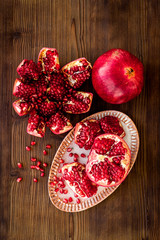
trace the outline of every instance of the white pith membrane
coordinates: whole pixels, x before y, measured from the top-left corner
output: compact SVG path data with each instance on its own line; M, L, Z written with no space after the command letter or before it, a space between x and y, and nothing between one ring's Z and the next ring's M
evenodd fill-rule
M33 124L34 123L28 123L27 128L27 133L29 133L31 135L39 137L43 137L42 136L39 132L38 134L39 130L42 132L45 132L45 124L42 122L40 122L38 127L36 127L38 128L33 131L32 132L31 128ZM40 128L39 126L44 126Z
M79 172L81 179L82 182L82 172L85 168L84 165L74 162L76 163L72 163L68 165L68 167L66 166L62 167L62 174L64 174L64 170L67 169L68 169L68 172L74 171L72 169L73 166L79 166L77 165L81 166L81 171L79 171ZM66 180L65 181L72 190L74 192L80 197L82 197L77 191L75 186L71 185L69 180L64 179ZM79 182L75 181L73 182L76 182L79 186L80 190L83 192L84 196L83 198L87 198L86 194L82 189L80 186Z
M45 65L43 61L43 58L46 58L46 54L48 50L54 52L55 50L58 51L54 48L42 48L42 51L41 49L40 53L38 57L38 62L39 60L42 64L42 70L44 73L45 70L45 66L44 68ZM55 68L56 64L59 64L59 59L58 52L55 56L54 54L55 62L55 63L52 68L53 71L57 71L56 66Z
M30 109L32 107L30 106L29 105L27 109L27 105L26 103L26 107L25 105L23 108L22 108L21 104L25 103L23 104L25 104L26 102L22 100L18 100L14 102L13 101L13 106L15 110L18 114L22 114L22 112L24 116Z
M76 60L74 61L73 61L70 63L66 65L62 68L62 71L68 76L68 80L69 80L71 86L74 86L75 82L76 84L76 79L72 79L74 78L72 76L76 74L78 74L82 73L90 68L92 68L91 64L86 60L86 58L81 58ZM85 65L85 70L81 71L77 71L72 74L72 75L70 74L67 72L65 72L65 69L70 70L72 67L77 66L83 66L82 60L83 62L84 60L87 61L85 62L89 64L86 66Z
M123 180L127 174L129 168L130 162L130 149L128 154L126 151L124 155L115 155L111 157L109 155L114 146L120 142L122 142L122 147L128 150L129 148L127 144L123 139L120 139L120 137L112 134L104 134L102 135L97 137L96 139L104 139L102 138L110 139L115 141L112 145L109 151L104 155L96 153L97 152L93 149L92 148L88 158L87 169L87 173L89 173L89 175L88 175L91 180L95 182L95 177L90 174L91 171L94 164L98 164L101 162L105 162L106 157L107 158L109 162L113 162L113 158L122 156L125 158L121 160L120 161L119 167L120 165L124 170L125 168L125 172L122 178ZM118 182L113 181L109 183L108 184L108 179L101 179L98 181L96 181L96 183L102 186L112 186L116 184L119 184L119 180ZM104 136L107 135L109 136Z

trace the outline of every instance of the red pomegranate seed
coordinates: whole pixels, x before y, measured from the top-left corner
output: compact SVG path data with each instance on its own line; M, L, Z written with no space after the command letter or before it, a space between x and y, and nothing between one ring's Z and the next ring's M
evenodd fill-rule
M72 197L69 197L68 201L71 202L73 201Z
M60 193L63 194L64 192L64 190L62 189L60 189Z
M64 204L65 203L68 203L68 199L63 199Z
M31 156L31 160L32 162L36 162L38 160L36 158L32 157Z
M57 176L54 176L53 178L56 182L58 180Z
M60 159L60 163L64 163L64 160L62 159Z
M46 155L47 155L47 151L45 150L43 150L43 154Z
M50 184L53 188L55 185L55 183L54 182L50 182Z
M36 178L33 179L34 182L38 182L38 179Z
M76 194L73 195L77 198L79 196Z
M58 192L59 190L59 188L57 188L56 187L55 192Z
M76 200L77 204L81 203L80 202L80 199L78 197Z
M86 156L83 152L81 155L82 158L85 158Z
M35 170L40 170L40 167L38 166L34 167L37 169Z
M31 141L31 145L33 146L37 143L35 141Z
M37 167L35 165L31 165L30 167L31 169L35 169Z
M22 166L23 168L22 163L17 163L18 167L18 168L22 168Z
M22 178L20 176L18 179L17 177L17 182L21 182L22 180Z
M26 146L26 150L29 151L31 150L31 147L30 146Z
M67 148L67 152L71 152L72 150L72 148Z
M45 167L49 166L48 165L48 164L44 162L43 165Z
M79 160L76 158L74 158L74 162L77 162Z
M48 143L46 146L47 149L50 149L51 147L50 143L49 145Z
M41 164L41 162L39 160L37 163L37 166L40 166Z
M42 177L44 177L44 172L43 172L39 175Z
M44 169L40 168L38 169L42 172L44 172Z
M72 157L73 155L73 153L70 153L69 156Z
M61 173L62 173L62 169L59 169L58 172Z
M80 156L76 153L74 153L74 157L77 158Z
M68 192L68 190L66 188L64 191L64 194L67 194Z
M64 179L61 177L59 177L59 180L62 181Z

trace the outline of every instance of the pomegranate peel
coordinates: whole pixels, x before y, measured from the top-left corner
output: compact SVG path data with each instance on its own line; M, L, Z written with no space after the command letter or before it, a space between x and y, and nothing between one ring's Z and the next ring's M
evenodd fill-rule
M130 164L131 156L131 152L126 142L120 137L116 135L112 134L103 134L99 136L95 139L95 140L88 158L88 161L86 165L86 172L91 181L95 182L97 185L107 187L116 186L120 184L126 177L127 176Z
M38 137L43 137L45 133L45 125L43 117L41 117L35 112L37 111L33 111L30 116L28 120L27 131L28 134Z
M28 114L32 108L30 104L29 103L24 101L24 100L19 99L19 100L14 101L13 103L13 107L16 112L19 116L23 116Z

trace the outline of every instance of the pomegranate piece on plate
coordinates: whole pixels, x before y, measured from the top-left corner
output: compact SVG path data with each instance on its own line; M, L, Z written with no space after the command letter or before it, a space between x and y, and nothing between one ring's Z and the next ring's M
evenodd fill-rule
M92 67L90 62L88 62L86 58L82 57L84 58L80 58L73 61L64 66L61 70L64 74L65 77L67 78L69 85L75 89L80 87L86 80L90 78L91 72Z
M30 103L24 101L24 100L18 99L20 100L15 100L17 101L13 102L13 107L15 111L16 111L19 116L23 116L28 114L32 108Z
M90 180L87 175L85 170L85 166L80 163L76 162L68 164L67 164L62 167L62 170L63 178L72 190L79 196L84 198L86 197L88 198L96 194L97 190L97 186L93 183Z
M45 133L45 127L44 118L40 116L35 112L37 111L33 111L30 116L28 120L27 131L28 134L33 135L37 137L43 137Z
M37 64L31 60L24 59L19 65L17 68L17 72L21 77L25 79L36 80L38 79L40 74L39 71Z
M104 133L109 133L117 135L121 137L124 137L125 135L125 133L121 124L118 118L114 116L106 116L99 120L100 124L101 127Z
M65 88L65 84L63 75L61 74L56 74L51 76L50 75L50 80L49 89L48 87L47 92L49 99L55 99L57 101L62 101L67 92Z
M41 62L42 68L42 72L49 73L49 74L54 72L58 72L60 70L59 59L58 53L56 49L54 48L42 48L40 51L38 58L38 61Z
M68 131L73 127L69 120L69 119L66 118L62 113L58 112L56 114L51 116L47 123L47 125L54 134L60 134L64 133Z
M112 134L102 134L95 139L91 151L89 155L88 160L86 167L86 171L89 178L98 185L106 187L109 187L118 185L124 180L127 175L129 169L131 157L131 152L126 142L120 137L116 135Z
M45 101L38 104L38 111L40 115L45 116L49 116L55 113L56 113L56 107L57 109L56 105L57 103L50 101L47 99Z
M92 146L95 138L99 135L101 131L99 123L99 121L94 119L90 119L92 120L88 120L81 122L77 123L75 129L74 140L77 145L81 148L83 147L87 150L91 149Z
M94 94L90 93L79 91L68 97L66 96L63 100L63 110L68 113L75 114L85 113L89 111L91 106L93 95Z
M13 95L17 97L19 97L23 99L28 100L30 97L31 96L35 94L36 94L36 89L34 84L32 83L25 83L24 84L23 79L18 79L18 77L15 81L13 89Z

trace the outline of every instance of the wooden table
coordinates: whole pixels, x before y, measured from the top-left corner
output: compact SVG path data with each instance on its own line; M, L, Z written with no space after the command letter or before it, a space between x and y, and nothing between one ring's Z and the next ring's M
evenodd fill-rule
M112 1L76 0L12 0L1 0L0 17L0 26L1 32L0 43L1 49L0 60L1 82L1 138L0 187L1 191L0 206L0 219L1 223L0 234L0 240L66 240L71 239L80 240L156 240L160 239L160 209L159 205L160 199L160 179L159 128L160 113L159 106L159 93L160 39L159 29L160 5L158 0L116 0ZM145 85L140 96L125 104L119 105L111 105L101 100L94 91L90 81L85 83L82 89L94 92L93 104L89 113L75 116L70 115L70 119L74 125L86 116L104 110L118 110L124 112L135 122L140 134L140 147L137 160L130 174L124 182L111 196L95 207L81 213L69 213L61 212L52 205L48 195L47 183L49 171L48 166L45 177L41 178L30 170L30 157L34 156L50 165L58 147L66 134L55 136L48 129L44 139L36 138L36 145L30 153L24 149L34 138L26 133L27 117L19 117L12 108L12 102L16 99L12 94L13 84L17 75L16 68L23 58L36 60L40 49L44 47L56 47L59 53L61 66L79 57L84 56L93 64L97 57L111 48L123 48L133 53L144 63L144 71ZM43 156L42 151L47 143L52 144L52 148L47 156ZM17 167L17 162L22 162L24 166L22 170ZM20 184L15 181L19 176L24 178ZM34 175L40 179L38 183L33 182Z

